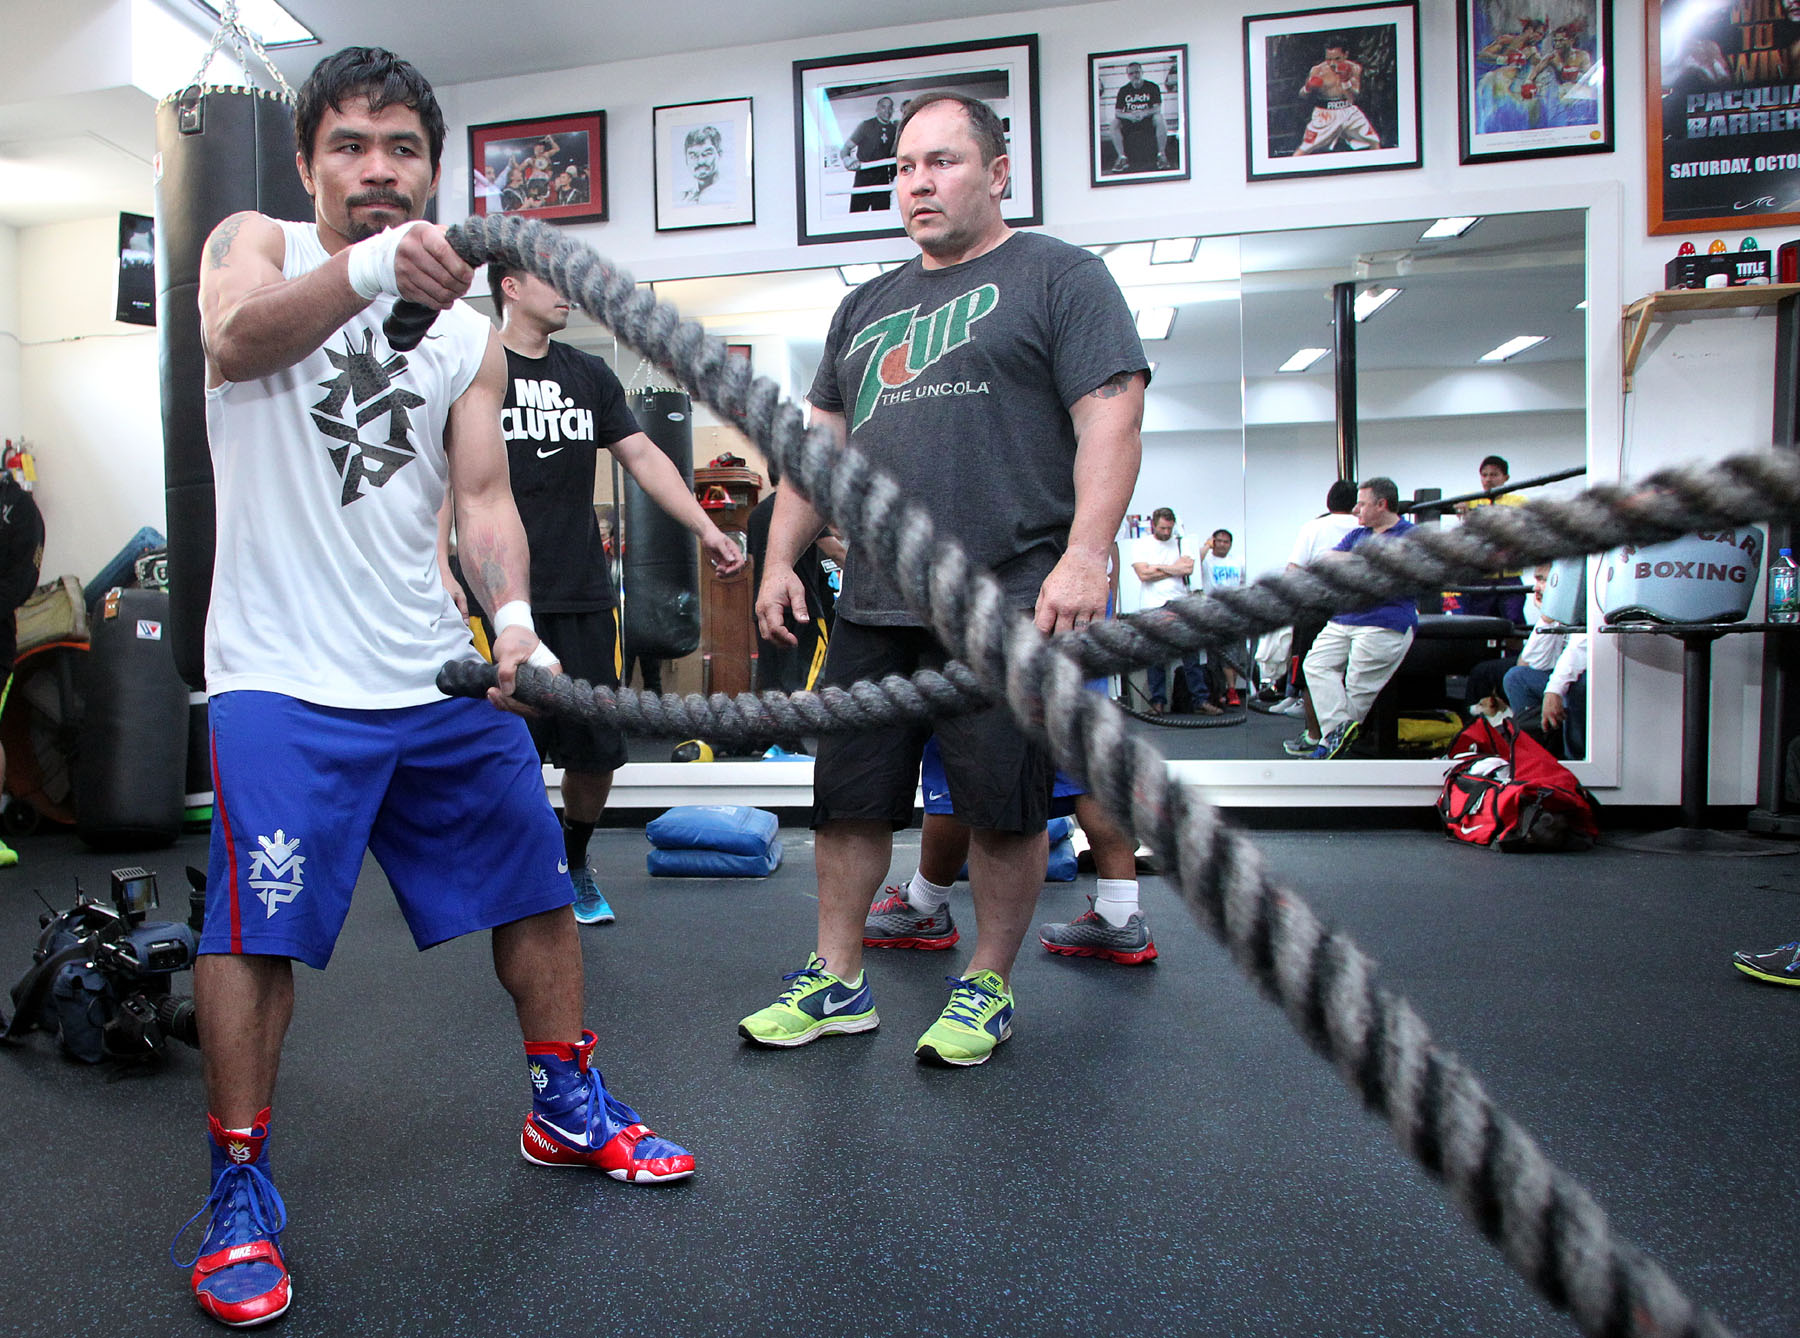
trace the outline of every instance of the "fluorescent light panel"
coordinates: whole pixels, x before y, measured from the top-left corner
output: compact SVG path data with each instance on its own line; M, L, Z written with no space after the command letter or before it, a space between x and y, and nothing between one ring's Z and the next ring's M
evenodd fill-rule
M1353 306L1354 320L1359 323L1364 322L1401 293L1402 289L1395 287L1384 288L1372 286L1362 290L1356 295Z
M1467 231L1479 221L1479 217L1447 217L1438 219L1421 236L1421 240L1432 240L1450 238L1460 236Z
M1508 340L1481 356L1478 362L1502 362L1545 341L1549 337L1540 335L1520 335Z
M1151 254L1149 263L1153 265L1191 263L1196 258L1201 240L1196 237L1158 239L1152 243Z
M1169 336L1176 310L1173 306L1143 307L1134 313L1134 319L1139 337L1145 340L1164 340Z
M243 27L252 33L268 48L315 44L320 39L275 0L238 0L239 17ZM223 9L207 0L196 0L197 4L216 20L223 18Z
M1289 357L1277 370L1286 373L1296 373L1305 371L1331 351L1329 348L1301 348Z
M842 265L837 267L840 278L846 286L855 287L881 274L884 270L880 263L871 262Z

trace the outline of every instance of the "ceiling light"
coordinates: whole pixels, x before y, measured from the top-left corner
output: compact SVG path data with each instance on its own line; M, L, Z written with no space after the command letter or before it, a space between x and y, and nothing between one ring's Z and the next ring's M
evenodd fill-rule
M1549 337L1540 335L1521 335L1508 340L1480 357L1478 362L1503 362L1520 353L1545 341Z
M1163 306L1161 307L1145 307L1134 312L1134 319L1139 337L1145 340L1165 340L1169 335L1176 312L1174 307Z
M1577 311L1586 311L1588 308L1588 302L1585 298L1577 303L1573 309Z
M855 287L881 274L883 270L881 263L870 262L837 266L837 270L842 281L846 286Z
M1437 219L1421 236L1421 240L1431 240L1451 238L1461 236L1479 221L1479 217L1448 217Z
M1278 372L1293 373L1305 371L1331 351L1329 348L1300 348L1277 368Z
M316 44L321 40L275 0L236 0L240 24L268 48ZM195 0L199 6L216 20L223 18L222 8L208 0Z
M1365 321L1402 292L1398 287L1381 288L1372 286L1359 291L1354 299L1353 312L1355 321L1360 323Z
M1153 265L1190 263L1196 258L1201 240L1195 237L1156 239L1152 244L1149 264Z

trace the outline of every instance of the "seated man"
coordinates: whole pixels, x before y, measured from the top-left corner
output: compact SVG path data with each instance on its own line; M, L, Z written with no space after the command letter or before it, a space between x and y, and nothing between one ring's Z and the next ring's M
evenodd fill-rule
M1501 710L1512 705L1504 696L1504 677L1516 664L1547 670L1552 669L1567 640L1567 634L1548 631L1539 625L1542 619L1542 598L1552 565L1544 562L1533 570L1533 583L1525 603L1524 622L1532 629L1522 650L1516 656L1509 651L1500 657L1478 663L1468 672L1465 698L1471 714L1484 714L1497 719Z
M1173 536L1177 517L1171 508L1161 507L1153 511L1151 533L1132 541L1133 570L1141 584L1141 609L1146 612L1186 596L1195 566L1193 558L1181 552L1180 541ZM1211 701L1200 651L1188 651L1179 662L1195 710L1206 715L1223 715L1222 709ZM1156 662L1146 668L1152 714L1161 715L1168 709L1166 666Z
M1567 636L1550 669L1528 666L1523 660L1504 676L1503 687L1519 728L1542 738L1546 745L1566 758L1579 758L1585 755L1585 677L1589 652L1588 633L1578 633Z
M1319 634L1303 663L1310 702L1321 732L1309 749L1306 734L1286 745L1289 754L1322 760L1341 756L1354 741L1376 697L1398 669L1412 643L1418 619L1415 605L1407 599L1391 599L1366 609L1335 615ZM1359 522L1331 551L1345 554L1374 539L1396 537L1415 527L1398 515L1399 491L1391 478L1373 477L1359 486L1354 514Z

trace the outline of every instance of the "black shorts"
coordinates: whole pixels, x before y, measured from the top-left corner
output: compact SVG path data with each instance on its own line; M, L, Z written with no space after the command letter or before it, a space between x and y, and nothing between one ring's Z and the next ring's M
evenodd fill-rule
M591 612L561 613L538 613L533 617L539 637L558 657L567 676L584 680L594 686L618 687L619 679L616 646L616 611L610 608ZM612 725L562 717L545 716L527 719L540 756L555 766L581 773L609 773L626 764L627 756L623 733Z
M1042 831L1048 818L1055 767L1048 749L1027 737L1003 703L975 713L940 720L912 722L855 733L821 735L814 770L814 827L828 821L886 821L896 830L910 825L925 741L935 730L954 812L959 820L972 828L1018 833ZM933 635L924 628L862 625L840 618L834 624L820 686L846 686L860 680L941 667L950 657Z

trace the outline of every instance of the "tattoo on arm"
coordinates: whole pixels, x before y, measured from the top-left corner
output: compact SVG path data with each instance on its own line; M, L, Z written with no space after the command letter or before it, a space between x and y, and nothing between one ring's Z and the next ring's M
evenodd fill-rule
M1131 372L1118 372L1090 392L1091 397L1098 399L1109 399L1124 393L1129 389L1135 373Z
M215 232L208 249L209 268L216 270L226 266L226 257L241 227L242 219L235 216L224 221Z

